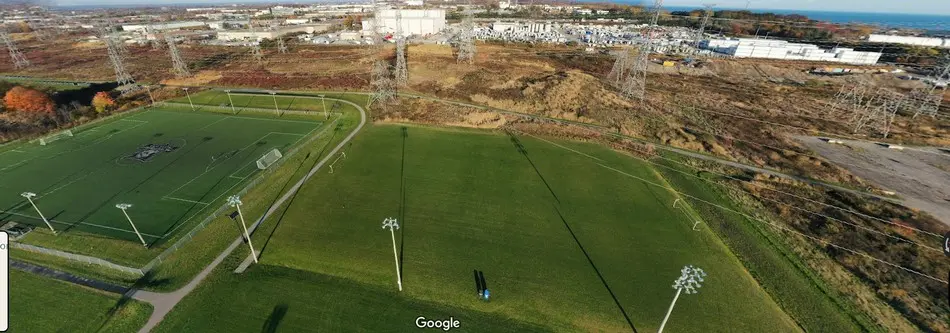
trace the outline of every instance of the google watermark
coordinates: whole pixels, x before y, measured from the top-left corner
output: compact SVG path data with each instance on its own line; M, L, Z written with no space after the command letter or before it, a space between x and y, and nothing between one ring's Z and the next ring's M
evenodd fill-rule
M444 331L449 331L452 329L461 327L460 321L451 316L447 319L439 320L428 319L422 316L415 318L415 324L418 328L422 328L426 329L431 328L440 329Z

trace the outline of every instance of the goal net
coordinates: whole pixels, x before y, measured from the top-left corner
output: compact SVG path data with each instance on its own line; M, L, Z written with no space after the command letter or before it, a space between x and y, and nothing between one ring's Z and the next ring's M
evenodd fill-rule
M60 140L69 137L73 137L72 131L67 129L67 130L62 131L39 139L40 145L46 145L52 142Z
M266 169L272 165L280 159L283 155L276 149L272 149L272 150L263 155L262 157L257 160L257 167L262 170Z

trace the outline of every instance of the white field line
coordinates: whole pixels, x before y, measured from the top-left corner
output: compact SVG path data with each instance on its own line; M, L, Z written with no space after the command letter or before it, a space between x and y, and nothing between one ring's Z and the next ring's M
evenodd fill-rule
M67 222L48 219L49 222L54 223L65 225L73 225L77 224L82 225L107 229L117 231L133 234L136 232L130 230L97 224L84 222ZM19 213L14 212L10 211L0 211L0 213L14 215L33 219L37 220L41 220L41 218ZM140 232L141 235L146 236L157 239L162 238L162 237L155 235Z
M209 203L202 202L198 201L190 200L181 198L166 196L162 197L162 199L165 199L174 200L192 203L196 204L209 205Z
M217 167L223 164L223 162L215 165L209 168L206 167L205 171L197 175L187 182L183 184L177 188L166 194L165 196L171 196L173 195L182 188L188 185L206 174ZM254 140L247 145L239 149L235 154L228 158L228 159L250 147L256 143L270 135L268 132L259 138Z
M211 126L227 119L232 118L232 116L227 116L210 123L196 130L196 131L200 131L205 129Z
M180 223L171 230L163 235L162 238L167 237L175 232L180 228L188 223L192 219L197 216L202 212L199 211L186 219ZM210 201L212 203L217 201L218 199L227 194L236 186L243 183L243 181L239 181L234 184L215 198ZM316 134L318 136L323 135L335 123L340 119L338 118L331 123L330 126L322 126L323 128L320 132ZM305 137L308 137L310 133L321 127L317 127L312 130L306 135L295 141L294 145ZM350 135L351 136L355 134L355 132Z

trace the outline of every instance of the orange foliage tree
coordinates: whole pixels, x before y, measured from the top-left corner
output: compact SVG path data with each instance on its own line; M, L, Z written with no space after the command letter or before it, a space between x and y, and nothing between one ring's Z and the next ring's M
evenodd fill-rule
M107 110L110 110L114 107L115 103L114 99L105 91L102 91L95 94L92 100L92 105L96 111L96 112L101 113Z
M16 86L7 92L3 99L5 107L10 110L40 115L52 115L55 108L55 103L44 93L40 91L19 86Z

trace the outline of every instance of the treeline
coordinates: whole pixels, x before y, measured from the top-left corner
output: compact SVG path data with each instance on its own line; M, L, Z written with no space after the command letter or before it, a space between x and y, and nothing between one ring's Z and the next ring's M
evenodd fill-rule
M14 84L7 82L0 82L0 137L0 143L26 136L42 133L77 122L82 122L116 109L116 101L109 93L102 91L95 93L90 104L85 105L76 100L65 102L57 103L49 92L29 87Z

